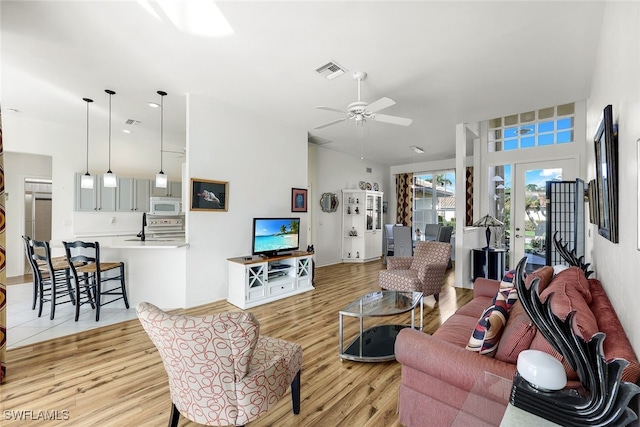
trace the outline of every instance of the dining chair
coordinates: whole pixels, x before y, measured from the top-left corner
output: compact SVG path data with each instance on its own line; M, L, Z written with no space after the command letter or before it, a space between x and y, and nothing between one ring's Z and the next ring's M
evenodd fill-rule
M411 227L405 226L393 226L394 244L394 256L412 256L413 252L413 248L412 233Z
M45 241L39 241L30 239L28 244L32 262L31 267L34 274L34 284L37 289L37 298L39 302L38 317L40 317L42 313L45 302L51 302L50 319L54 319L56 306L61 304L70 303L75 304L75 298L74 291L71 285L70 276L70 272L67 266L57 263L54 265L49 243ZM61 298L66 296L70 299L61 300Z
M453 226L441 226L438 231L437 238L436 236L436 241L450 243L453 230Z
M424 240L429 241L437 241L437 237L440 229L441 228L441 224L426 224L424 227Z
M92 297L81 301L77 298L75 320L79 319L80 306L88 302L96 309L96 321L99 321L101 306L123 299L126 309L130 308L126 291L124 262L102 262L100 258L100 249L99 242L73 241L75 242L63 242L67 260L75 282L76 296L82 290L87 290ZM119 281L119 286L109 285L110 281Z
M147 302L140 302L136 308L138 317L144 329L157 349L168 377L171 400L171 410L169 426L177 426L181 415L193 422L209 426L233 425L240 426L252 421L275 406L291 386L292 405L294 414L300 414L300 374L302 363L302 348L299 344L261 335L259 322L251 312L226 312L201 316L193 316L170 314Z
M441 226L438 231L438 235L437 236L436 241L440 242L451 243L451 238L453 230L453 226ZM448 262L447 269L448 269L452 268L452 264L451 257Z
M394 224L385 224L385 256L388 255L392 255L394 250L394 239L393 232Z

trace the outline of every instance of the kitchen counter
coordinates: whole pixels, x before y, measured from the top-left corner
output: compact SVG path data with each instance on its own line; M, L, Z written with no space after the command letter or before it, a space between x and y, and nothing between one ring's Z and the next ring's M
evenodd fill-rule
M126 284L130 305L134 310L137 303L144 301L152 303L164 309L186 308L186 254L189 247L184 238L147 236L147 240L143 242L134 235L87 235L75 235L75 240L92 241L99 241L102 261L121 261L125 263ZM51 242L58 252L65 253L60 241Z
M94 235L92 236L76 236L76 239L86 241L98 241L101 248L120 249L141 249L145 248L150 249L174 249L190 246L186 243L184 238L156 237L148 236L144 242L134 235L118 236Z
M100 242L100 248L121 249L175 249L189 246L184 239L152 238L148 238L144 241L141 241L140 238L133 237L125 238L120 237L116 238L105 238L103 237L96 240Z

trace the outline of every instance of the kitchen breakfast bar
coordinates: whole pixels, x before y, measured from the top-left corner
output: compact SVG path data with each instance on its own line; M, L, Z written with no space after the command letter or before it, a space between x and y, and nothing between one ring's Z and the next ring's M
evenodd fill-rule
M137 303L145 301L167 309L186 307L186 252L189 246L184 239L152 238L142 241L134 236L92 236L80 236L75 239L92 242L97 241L100 245L100 262L117 261L125 262L126 287L130 306L134 308ZM61 242L55 242L53 250L59 255L65 254Z

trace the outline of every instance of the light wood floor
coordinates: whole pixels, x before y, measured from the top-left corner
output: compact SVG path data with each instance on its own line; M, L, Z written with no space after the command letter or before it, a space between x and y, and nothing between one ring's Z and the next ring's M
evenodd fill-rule
M70 336L14 349L7 351L8 376L0 388L0 425L8 427L34 423L7 419L7 411L50 411L58 411L59 418L68 413L68 421L38 422L37 425L92 426L165 426L169 419L170 399L166 376L159 355L136 319ZM400 367L397 362L375 363L341 362L338 356L338 311L364 293L379 290L377 277L382 265L380 261L364 264L341 264L316 269L315 290L252 309L261 324L261 334L301 343L303 350L303 359L300 415L292 414L290 395L284 397L274 409L249 425L254 426L360 426L400 427L396 414L397 396L400 378ZM431 333L460 306L471 300L472 291L452 287L454 272L450 269L437 307L432 296L425 298L425 332ZM197 315L238 309L224 301L178 312ZM345 323L345 339L355 336L358 321L346 318ZM396 318L378 318L377 323L406 323L411 319L407 313ZM181 417L180 426L194 425Z

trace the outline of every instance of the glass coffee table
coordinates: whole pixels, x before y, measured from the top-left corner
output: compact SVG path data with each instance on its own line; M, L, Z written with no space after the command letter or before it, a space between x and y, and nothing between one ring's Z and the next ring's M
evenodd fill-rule
M423 296L422 292L376 291L365 295L350 304L343 310L339 312L339 356L343 359L366 362L378 362L395 360L394 347L396 337L400 330L407 327L415 328L415 309L420 305L420 331L423 327ZM404 325L392 324L375 326L364 330L364 317L381 317L397 315L411 311L411 325ZM359 334L345 349L343 336L344 330L343 316L356 317L359 321Z

